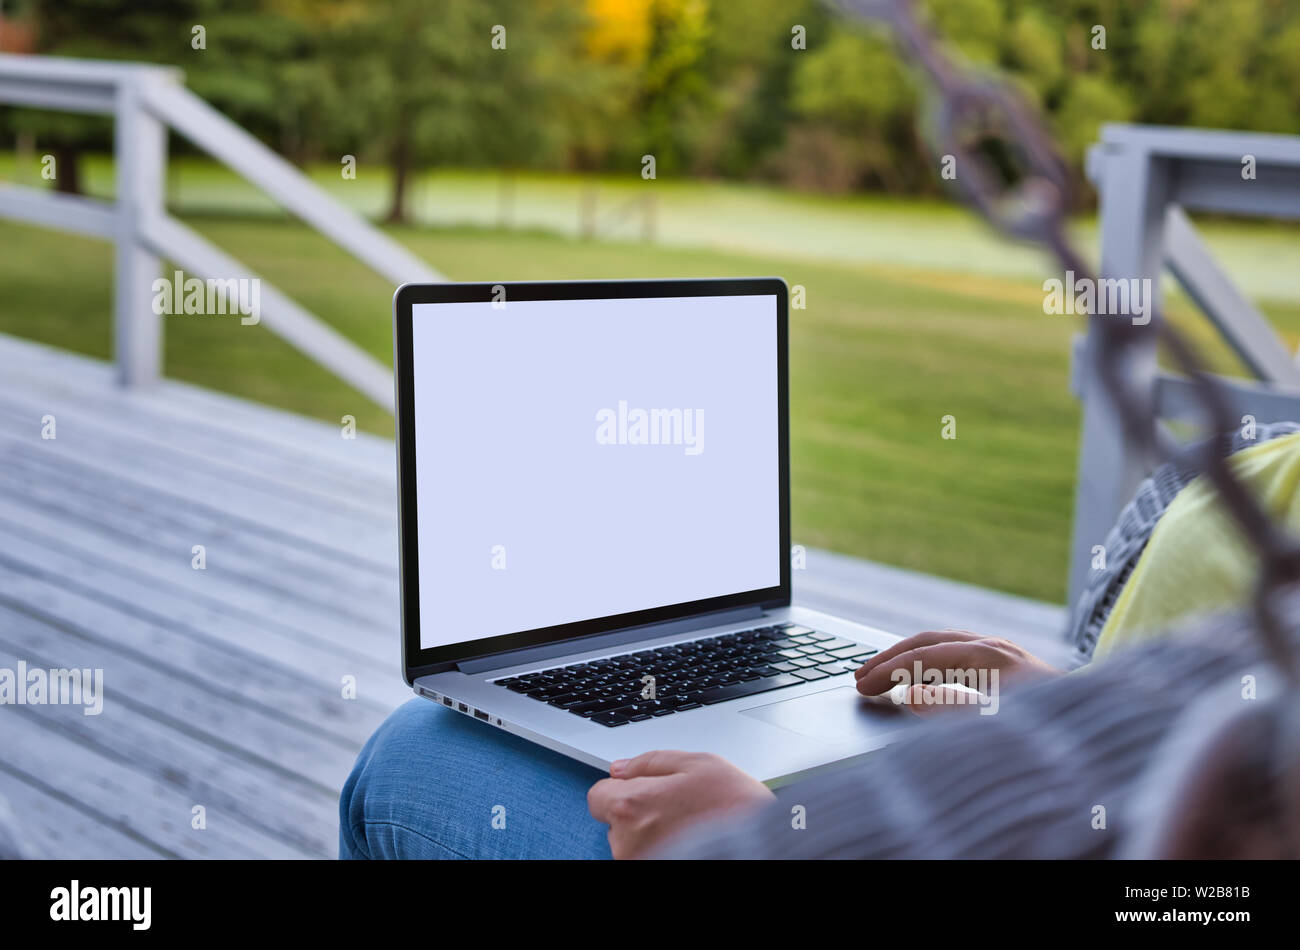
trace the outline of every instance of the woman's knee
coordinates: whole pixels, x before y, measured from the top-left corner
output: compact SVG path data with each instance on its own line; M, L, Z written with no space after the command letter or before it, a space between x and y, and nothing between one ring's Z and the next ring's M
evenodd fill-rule
M462 718L424 699L412 699L391 713L366 742L358 756L340 796L340 857L397 857L390 851L402 845L397 830L414 823L437 807L437 790L448 780L444 768L463 757L454 753L456 744L464 741Z

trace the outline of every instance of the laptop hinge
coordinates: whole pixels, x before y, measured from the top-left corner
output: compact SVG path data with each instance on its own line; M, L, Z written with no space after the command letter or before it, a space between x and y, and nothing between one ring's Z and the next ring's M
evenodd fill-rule
M467 659L458 662L455 668L464 673L475 674L522 664L538 662L565 655L617 646L636 641L687 632L760 617L764 611L759 604L745 607L714 612L662 623L645 625L534 647Z

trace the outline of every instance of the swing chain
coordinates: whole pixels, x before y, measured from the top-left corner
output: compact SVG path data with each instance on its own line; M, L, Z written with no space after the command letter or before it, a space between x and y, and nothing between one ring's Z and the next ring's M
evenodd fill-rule
M1282 589L1300 580L1300 545L1276 524L1232 474L1225 451L1226 435L1238 426L1220 386L1207 372L1189 341L1158 314L1158 300L1152 301L1151 321L1140 325L1113 315L1089 312L1092 368L1115 409L1131 449L1158 460L1189 459L1208 477L1244 536L1259 554L1260 571L1253 606L1257 629L1268 652L1293 683L1300 682L1300 672L1286 624L1280 618L1277 604ZM1063 270L1092 279L1093 269L1066 238L1070 206L1070 178L1065 162L1037 116L1013 87L991 74L959 63L946 53L930 29L919 20L914 0L836 0L850 16L886 26L905 59L919 69L933 98L926 139L933 152L955 161L955 183L964 200L994 228L1011 238L1036 244L1051 253ZM1124 372L1136 349L1158 341L1190 380L1211 432L1219 434L1190 449L1176 445L1158 424L1152 387L1136 385L1134 373ZM1014 176L993 159L997 153L1014 162ZM1000 152L989 153L988 144L1000 145Z

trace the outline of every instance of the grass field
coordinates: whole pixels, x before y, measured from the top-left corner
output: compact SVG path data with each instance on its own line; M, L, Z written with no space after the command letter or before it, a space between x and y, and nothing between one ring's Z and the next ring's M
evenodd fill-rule
M644 183L637 174L592 176L552 173L521 173L508 177L489 172L437 169L413 177L409 206L415 222L425 226L530 229L577 237L584 194L594 197L600 236L617 241L636 241L643 221L633 200L655 195L656 241L665 245L768 255L781 260L907 268L1041 281L1050 264L1039 252L1005 243L963 209L948 202L873 195L822 196L749 183L662 180ZM1300 284L1292 278L1300 251L1300 227L1293 223L1218 221L1203 223L1205 240L1247 293L1264 300L1300 302ZM168 191L171 204L193 214L278 214L273 201L237 175L209 161L181 155L169 163ZM305 170L333 198L374 219L385 212L389 180L385 169L362 164L355 179L343 180L337 165L317 164ZM113 165L107 156L87 156L83 161L83 178L88 192L109 198L113 188ZM41 185L36 155L17 168L12 154L0 154L0 178ZM1073 228L1080 247L1095 247L1096 224L1085 215Z
M1072 318L1043 316L1041 280L987 258L984 275L960 269L914 267L895 258L874 264L832 255L823 261L792 240L792 251L777 255L752 242L732 251L667 242L589 241L550 232L459 226L396 229L393 235L454 279L607 278L776 274L807 288L808 307L791 318L794 540L1044 599L1062 600L1077 446L1078 408L1068 389L1068 342L1078 327ZM279 216L187 213L188 222L380 359L390 359L390 285L316 234ZM111 250L105 244L0 221L0 330L105 358L110 354ZM391 434L392 418L258 326L241 326L234 317L167 317L165 370L168 375L333 421L349 412L368 430ZM1300 336L1300 305L1287 298L1264 306L1292 343ZM1266 256L1296 251L1289 235L1246 230L1239 240L1263 244ZM941 418L956 416L957 439L941 439ZM926 229L914 228L895 241L923 246Z

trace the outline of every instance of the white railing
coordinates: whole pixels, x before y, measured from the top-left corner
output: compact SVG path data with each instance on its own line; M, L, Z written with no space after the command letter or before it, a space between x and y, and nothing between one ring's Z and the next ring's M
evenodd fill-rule
M131 387L147 384L160 376L162 320L153 310L153 281L162 275L161 258L171 260L190 276L206 280L252 280L255 276L244 266L165 212L166 131L169 127L267 193L276 202L394 283L446 279L361 217L334 200L289 163L181 85L179 70L156 66L33 56L0 55L0 104L114 116L116 200L112 203L0 182L0 217L109 240L115 244L114 295L114 354L122 383ZM393 409L391 370L261 278L261 321L267 328L382 406Z

